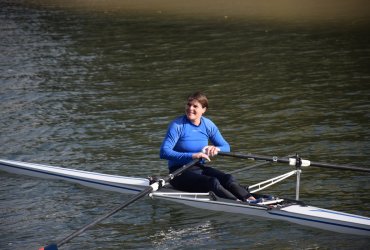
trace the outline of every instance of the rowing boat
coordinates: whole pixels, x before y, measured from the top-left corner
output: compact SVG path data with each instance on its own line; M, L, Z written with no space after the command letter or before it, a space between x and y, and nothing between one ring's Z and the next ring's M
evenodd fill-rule
M220 198L211 193L190 193L175 191L171 186L167 185L163 188L149 195L153 198L157 198L171 201L202 209L248 215L269 219L282 220L302 225L341 233L370 236L370 218L352 214L310 206L296 200L280 199L275 199L257 204L251 204L230 200ZM111 191L129 194L136 194L147 188L150 184L150 180L146 178L141 178L112 175L66 168L9 160L0 160L0 170L12 173L44 178L63 180L102 190ZM260 186L260 183L253 186ZM284 174L284 178L288 178Z

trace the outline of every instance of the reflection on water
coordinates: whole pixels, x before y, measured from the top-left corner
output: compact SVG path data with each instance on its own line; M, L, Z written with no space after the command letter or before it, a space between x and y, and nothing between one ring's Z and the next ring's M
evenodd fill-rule
M309 160L365 166L369 165L369 84L370 38L365 21L360 24L333 19L313 25L304 18L291 22L279 22L271 19L209 18L186 18L182 15L147 14L123 11L93 11L89 9L64 9L50 2L40 7L25 1L2 1L0 11L0 112L1 118L0 129L1 157L129 176L162 175L166 173L166 163L158 158L159 147L169 121L184 111L184 99L189 92L200 89L208 94L211 105L207 115L216 122L234 151L283 156L297 152ZM123 245L132 248L190 248L195 245L201 248L223 246L232 248L267 247L283 242L283 248L320 248L365 249L369 241L361 237L343 236L279 222L260 221L255 219L192 209L170 203L154 203L149 199L140 202L70 243L66 249L108 247L119 250ZM0 173L1 213L4 219L0 226L1 236L0 245L19 249L25 246L36 247L68 234L128 197L96 191L62 182L52 182ZM307 168L302 173L301 198L315 205L369 216L369 176L359 173ZM287 166L275 165L239 173L237 177L241 183L249 185L289 170ZM211 163L225 170L233 170L253 163L230 159L215 158ZM291 180L270 190L280 196L294 197L295 182ZM174 239L182 243L175 246Z
M156 234L150 237L153 244L156 248L161 248L162 246L167 247L171 247L176 248L181 241L187 241L187 244L191 245L195 247L198 246L202 246L206 245L208 241L211 241L212 234L208 231L211 231L212 226L210 222L206 221L195 227L193 225L190 227L182 228L178 230L171 227L167 227L165 231L159 231L155 233Z

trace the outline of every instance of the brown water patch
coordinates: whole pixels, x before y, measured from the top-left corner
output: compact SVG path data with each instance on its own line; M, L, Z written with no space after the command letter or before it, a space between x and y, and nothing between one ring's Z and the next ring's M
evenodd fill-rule
M277 0L273 1L267 0L254 1L248 0L232 0L228 1L220 0L190 0L184 1L162 0L128 0L124 1L120 0L109 0L105 1L97 0L58 0L54 1L46 0L34 0L26 2L34 4L38 4L78 9L91 10L107 12L131 12L143 14L178 15L186 15L191 17L210 18L218 18L227 19L231 18L238 19L242 18L263 19L268 19L284 21L299 20L320 22L334 20L338 21L341 20L346 22L357 23L368 22L370 19L370 6L369 1L363 0L354 0L350 1L344 0L327 0L321 1L303 0L299 1L291 0Z

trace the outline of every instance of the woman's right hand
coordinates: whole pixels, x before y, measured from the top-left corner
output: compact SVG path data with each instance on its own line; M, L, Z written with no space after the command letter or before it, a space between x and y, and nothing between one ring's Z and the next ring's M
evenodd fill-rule
M192 155L192 159L199 159L203 158L209 161L211 161L208 155L204 153L200 152L199 153L195 153Z

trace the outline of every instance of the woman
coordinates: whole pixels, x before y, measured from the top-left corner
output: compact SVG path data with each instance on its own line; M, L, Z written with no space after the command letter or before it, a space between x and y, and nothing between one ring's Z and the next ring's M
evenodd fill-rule
M185 109L185 115L178 117L170 123L168 130L160 149L160 158L168 160L169 171L172 172L195 159L202 159L197 165L178 176L171 181L171 185L176 189L188 192L207 192L211 191L221 198L231 199L251 202L256 201L254 197L236 182L233 176L208 166L204 164L205 160L210 161L210 157L216 156L219 151L229 152L230 148L229 144L223 137L215 124L209 119L203 116L208 108L208 99L202 92L196 92L188 97ZM213 145L207 145L210 141Z

